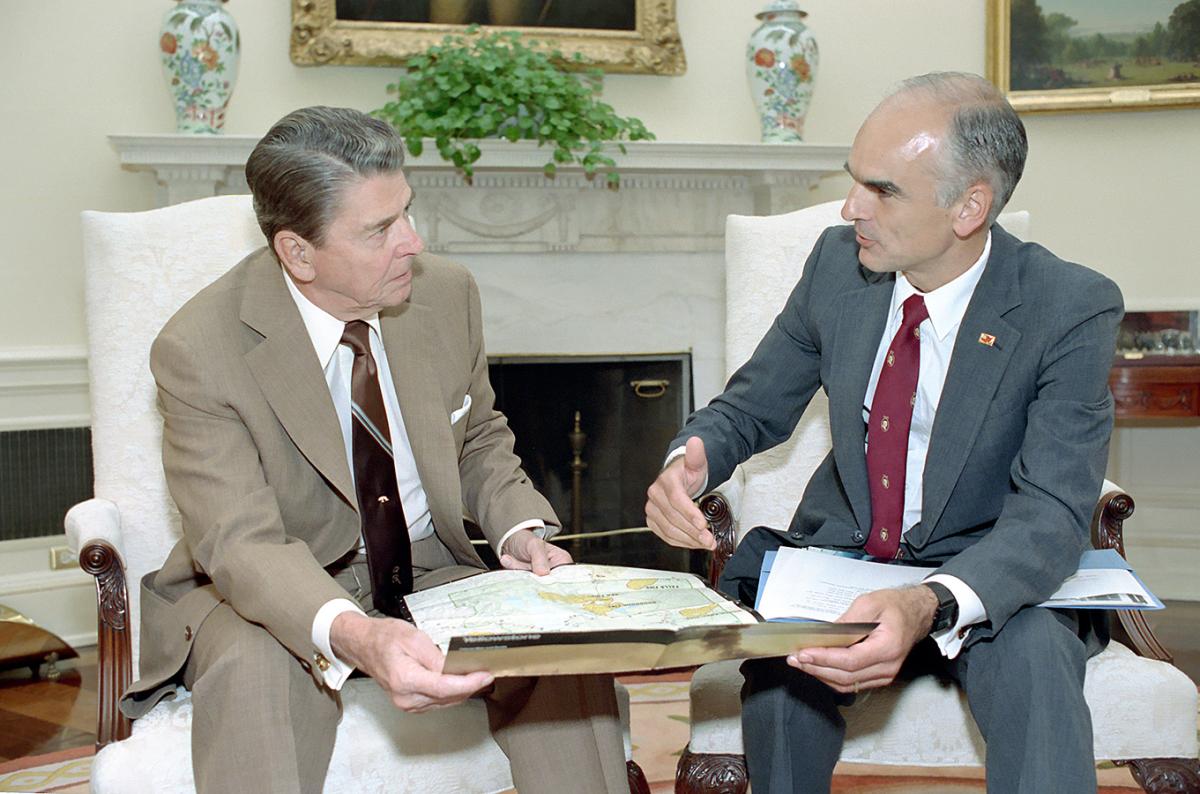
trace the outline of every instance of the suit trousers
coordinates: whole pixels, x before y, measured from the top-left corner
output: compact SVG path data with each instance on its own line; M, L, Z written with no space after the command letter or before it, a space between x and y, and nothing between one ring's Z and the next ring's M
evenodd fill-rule
M220 604L199 627L184 673L184 684L193 694L192 758L198 793L239 791L274 792L321 792L332 753L341 709L338 693L316 684L302 663L261 627L244 620L226 603ZM569 792L629 792L620 719L611 675L500 679L483 695L493 736L510 761L514 784L521 794ZM434 536L413 544L414 581L419 590L479 572L477 568L457 565L445 546ZM337 581L372 615L370 581L364 556L353 556L332 571Z
M1080 628L1075 613L1029 606L1017 612L994 637L970 645L954 660L945 659L930 639L916 645L898 678L934 673L950 677L963 687L973 716L986 743L986 780L989 794L1031 793L1094 794L1097 785L1093 754L1090 711L1082 693L1087 656L1100 650L1100 643ZM783 659L752 660L743 664L743 737L750 780L754 794L830 791L832 774L844 743L845 723L839 707L852 705L856 696L839 694L818 680L787 665Z

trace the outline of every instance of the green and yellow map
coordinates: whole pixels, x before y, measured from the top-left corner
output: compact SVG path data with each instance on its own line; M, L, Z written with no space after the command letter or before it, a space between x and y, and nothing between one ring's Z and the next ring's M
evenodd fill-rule
M417 625L445 651L453 636L562 632L661 629L675 630L692 626L750 624L757 622L754 616L705 586L698 578L690 574L625 567L576 564L556 568L543 578L524 571L492 571L407 596L406 600Z

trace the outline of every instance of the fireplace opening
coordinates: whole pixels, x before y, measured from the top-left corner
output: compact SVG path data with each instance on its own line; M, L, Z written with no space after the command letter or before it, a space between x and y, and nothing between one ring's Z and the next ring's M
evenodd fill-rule
M706 571L705 554L669 547L645 528L645 491L660 470L667 447L693 408L691 353L641 355L498 356L489 358L489 372L499 410L507 416L516 440L514 448L536 488L548 499L564 525L558 542L570 551L576 561L697 572Z

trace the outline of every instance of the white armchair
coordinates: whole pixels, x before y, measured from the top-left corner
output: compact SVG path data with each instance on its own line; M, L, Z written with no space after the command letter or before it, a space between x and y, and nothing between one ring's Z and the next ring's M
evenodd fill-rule
M94 498L75 506L65 518L70 546L79 554L82 567L96 577L99 626L99 718L97 752L92 770L92 792L194 792L190 748L191 700L183 688L131 725L117 710L117 699L130 682L139 652L139 582L144 575L158 568L180 535L179 518L167 491L161 463L161 421L155 406L155 386L147 363L151 341L183 302L264 242L247 195L204 199L141 213L83 213L95 481ZM416 716L398 711L370 678L351 679L342 690L344 708L325 788L326 792L497 792L513 787L507 760L490 736L484 704L478 700ZM618 685L627 760L630 756L628 694ZM628 759L632 792L649 792L637 765Z
M1123 635L1138 653L1115 641L1088 663L1084 693L1092 712L1095 758L1129 765L1136 780L1149 792L1200 791L1200 767L1197 763L1197 686L1175 667L1138 612L1120 612ZM848 725L841 760L882 765L902 763L908 766L983 766L985 747L959 688L927 676L862 695L852 707L843 710ZM839 200L772 217L729 216L726 229L726 367L729 374L746 361L780 309L823 228L841 223ZM824 396L820 390L789 441L740 465L731 480L700 501L719 541L710 573L714 582L743 533L756 526L787 527L810 475L831 447ZM690 692L691 736L677 767L676 792L746 792L747 782L741 733L739 661L703 665L694 675ZM1098 548L1113 547L1123 554L1122 523L1133 512L1133 500L1112 483L1106 482L1093 519L1093 539ZM1028 235L1028 212L1002 214L1000 224L1020 238Z

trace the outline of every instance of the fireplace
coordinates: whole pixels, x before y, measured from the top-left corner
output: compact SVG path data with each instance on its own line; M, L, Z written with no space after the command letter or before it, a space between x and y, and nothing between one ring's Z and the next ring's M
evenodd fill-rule
M602 356L498 356L490 359L489 372L497 397L497 407L505 413L516 438L515 450L536 488L550 501L564 526L562 543L577 561L678 570L701 570L688 552L668 547L644 529L645 490L659 472L667 446L693 408L690 353Z

